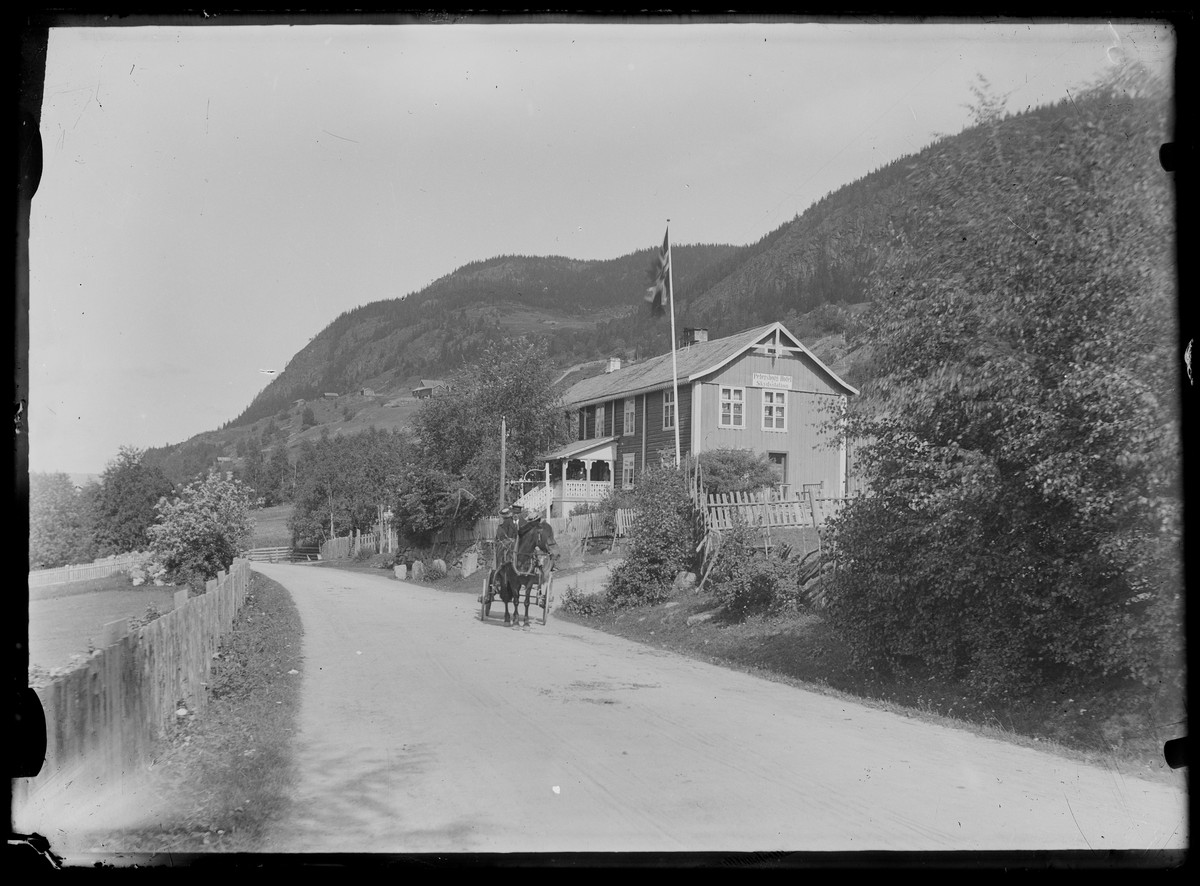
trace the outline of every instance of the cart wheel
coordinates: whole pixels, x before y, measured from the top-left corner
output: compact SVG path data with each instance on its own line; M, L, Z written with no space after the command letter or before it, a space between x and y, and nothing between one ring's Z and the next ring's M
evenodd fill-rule
M486 620L488 611L492 598L492 584L495 571L491 570L486 575L485 582L481 596L481 602L480 615L481 621Z
M553 575L552 573L547 573L546 580L543 587L544 600L543 607L543 613L541 623L544 626L547 622L549 613Z

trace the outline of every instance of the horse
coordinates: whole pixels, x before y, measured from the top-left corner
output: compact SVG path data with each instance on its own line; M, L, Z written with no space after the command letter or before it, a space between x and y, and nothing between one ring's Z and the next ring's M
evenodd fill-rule
M518 607L522 587L525 593L523 625L528 626L531 588L536 577L545 585L550 564L543 565L540 561L539 554L549 554L551 564L558 556L552 549L557 547L552 529L547 522L538 517L519 529L515 554L512 560L503 563L498 567L494 581L499 587L499 595L505 606L504 623L519 627ZM510 621L508 607L510 600L513 605L513 613Z

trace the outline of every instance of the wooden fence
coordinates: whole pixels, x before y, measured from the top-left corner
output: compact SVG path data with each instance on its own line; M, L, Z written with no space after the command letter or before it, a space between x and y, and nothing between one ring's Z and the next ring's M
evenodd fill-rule
M228 575L223 572L207 584L206 593L189 599L187 590L177 591L175 609L130 634L125 620L108 625L102 646L86 663L37 690L48 722L46 759L38 776L12 780L13 817L22 823L17 832L28 833L54 823L45 819L76 799L116 785L146 764L156 739L172 724L181 703L190 711L204 712L212 659L244 601L251 580L248 560L235 560Z
M320 549L316 547L304 547L281 546L256 548L245 552L245 558L252 562L304 562L318 559L320 555Z
M706 524L712 530L719 532L729 530L738 522L754 527L781 528L819 528L839 512L847 499L816 498L807 492L790 499L777 499L763 493L739 493L711 494L706 496L705 510Z
M443 530L433 535L432 542L434 546L465 545L494 542L501 517L483 517L472 525ZM557 536L570 535L585 538L610 537L612 533L603 523L600 514L583 514L565 518L550 518L546 519ZM376 533L365 533L359 535L331 539L320 546L321 559L349 559L364 547L378 553L380 546ZM633 511L620 509L617 513L617 536L627 535L633 520ZM396 552L398 540L396 534L392 532L390 549Z
M83 565L71 565L49 569L30 571L28 575L28 587L34 588L105 577L114 573L126 570L143 560L144 554L130 553L99 562Z
M433 538L433 544L438 545L468 545L478 542L490 542L495 540L497 529L501 521L501 517L486 517L478 519L474 525L455 527L451 529L444 529L436 533Z
M376 533L357 533L343 537L334 538L322 543L317 551L323 560L354 558L361 550L367 550L373 553L394 552L398 550L398 535L393 531L383 535Z

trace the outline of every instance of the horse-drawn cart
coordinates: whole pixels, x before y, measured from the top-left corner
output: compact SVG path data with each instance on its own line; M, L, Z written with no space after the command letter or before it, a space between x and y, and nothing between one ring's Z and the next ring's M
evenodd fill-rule
M509 555L496 557L496 542L486 542L485 555L490 562L490 567L486 572L483 589L480 598L480 619L485 622L489 617L492 604L498 597L504 606L504 623L509 625L508 603L513 605L511 623L515 626L520 623L517 612L523 594L525 611L524 624L529 625L529 608L531 604L541 608L540 625L546 625L549 613L553 575L551 554L538 548L521 551L527 545L513 545Z

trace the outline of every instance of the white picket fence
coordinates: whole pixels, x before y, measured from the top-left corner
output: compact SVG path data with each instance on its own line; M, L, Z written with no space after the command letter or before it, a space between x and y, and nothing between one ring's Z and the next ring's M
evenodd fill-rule
M72 582L106 577L114 573L124 571L142 560L144 555L136 553L128 553L90 564L82 565L71 565L49 569L30 571L28 575L28 588L43 587Z
M375 533L358 533L328 540L320 545L319 551L321 559L325 560L353 558L361 551L367 550L373 553L390 553L398 551L398 536L394 530L385 534Z

